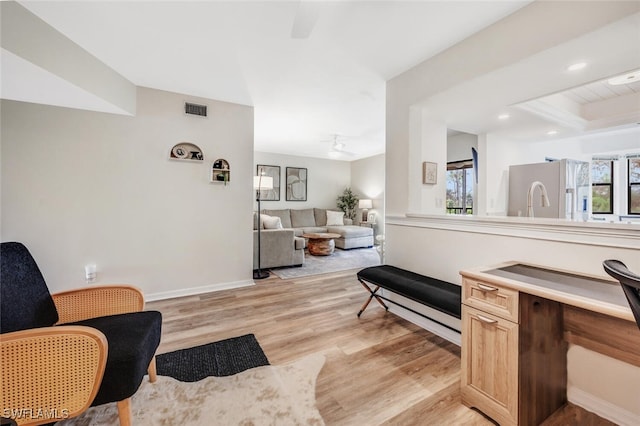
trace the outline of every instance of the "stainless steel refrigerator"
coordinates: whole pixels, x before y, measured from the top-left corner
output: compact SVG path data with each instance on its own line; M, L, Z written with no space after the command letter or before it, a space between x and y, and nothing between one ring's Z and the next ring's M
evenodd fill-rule
M572 220L586 220L591 212L591 195L589 175L589 162L567 159L554 161L510 166L509 171L508 216L528 216L532 208L534 217L547 218L564 218ZM550 206L543 206L542 199L542 190L540 186L531 187L536 182L541 182L546 190ZM528 206L532 202L531 209Z

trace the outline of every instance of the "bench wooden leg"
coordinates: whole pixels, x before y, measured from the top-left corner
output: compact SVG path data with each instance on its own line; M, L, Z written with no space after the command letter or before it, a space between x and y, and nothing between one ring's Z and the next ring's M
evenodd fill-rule
M367 285L362 281L360 281L361 284L370 294L369 298L365 302L356 316L360 317L369 304L373 298L386 310L388 310L388 307L376 293L380 288L380 286L376 286L373 290Z

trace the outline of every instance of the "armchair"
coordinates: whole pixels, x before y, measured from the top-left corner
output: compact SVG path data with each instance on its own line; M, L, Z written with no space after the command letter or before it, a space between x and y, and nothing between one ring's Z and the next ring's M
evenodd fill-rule
M138 389L147 370L151 382L155 381L155 353L160 341L162 315L155 311L142 311L145 302L142 293L133 286L98 286L51 295L37 265L26 247L19 242L0 243L0 346L2 359L0 379L2 390L0 397L3 411L0 415L13 418L19 424L42 424L79 415L89 407L117 401L120 424L126 426L131 424L130 398Z

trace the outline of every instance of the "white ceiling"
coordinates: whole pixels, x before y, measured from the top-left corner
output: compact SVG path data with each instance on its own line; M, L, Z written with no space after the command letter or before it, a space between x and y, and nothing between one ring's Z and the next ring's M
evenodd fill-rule
M255 150L327 158L333 134L341 135L346 149L356 155L339 159L352 160L384 152L385 81L458 42L526 5L530 1L386 1L287 2L277 1L134 2L124 1L98 2L19 2L26 8L136 85L255 106ZM4 72L3 80L18 78ZM100 109L95 106L77 105L89 109Z

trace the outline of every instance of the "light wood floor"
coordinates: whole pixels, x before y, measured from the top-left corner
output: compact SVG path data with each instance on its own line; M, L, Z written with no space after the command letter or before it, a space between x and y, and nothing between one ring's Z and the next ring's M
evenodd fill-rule
M255 334L271 364L282 364L313 353L324 353L326 362L318 378L316 392L318 408L327 425L490 425L494 424L479 412L461 405L459 393L460 348L384 310L373 302L359 320L356 315L367 295L355 278L356 270L284 281L273 275L255 286L169 300L148 303L147 308L163 312L163 334L159 354L249 333ZM552 416L548 423L555 425L606 425L611 423L571 405Z

